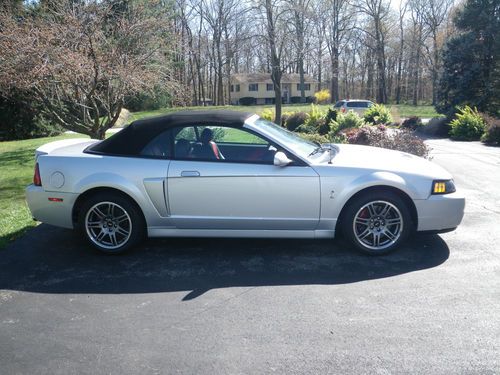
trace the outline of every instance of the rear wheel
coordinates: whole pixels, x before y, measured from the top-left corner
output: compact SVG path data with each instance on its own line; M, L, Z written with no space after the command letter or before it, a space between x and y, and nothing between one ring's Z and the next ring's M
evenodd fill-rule
M413 225L409 210L404 201L397 195L391 192L385 192L381 191L361 195L350 203L346 210L342 223L343 234L354 246L363 252L373 255L384 254L388 253L396 249L408 236L413 230Z
M89 198L82 206L80 210L78 222L82 233L91 245L99 251L109 254L118 254L123 252L138 244L143 239L145 232L145 225L141 214L137 206L126 197L110 193L99 193Z

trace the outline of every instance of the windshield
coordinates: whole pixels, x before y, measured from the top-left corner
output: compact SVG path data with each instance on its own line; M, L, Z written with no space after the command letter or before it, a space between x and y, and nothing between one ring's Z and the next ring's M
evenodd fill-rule
M259 128L259 130L280 142L284 146L292 150L301 157L306 158L318 148L318 144L315 144L302 138L294 133L287 130L269 121L259 118L253 123Z

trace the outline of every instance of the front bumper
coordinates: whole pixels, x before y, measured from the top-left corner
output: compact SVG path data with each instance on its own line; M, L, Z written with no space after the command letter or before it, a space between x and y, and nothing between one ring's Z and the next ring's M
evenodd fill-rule
M465 199L459 192L442 195L431 195L427 200L415 200L414 202L417 210L418 220L418 224L417 231L440 231L455 228L460 224L464 215Z
M26 199L33 218L44 223L66 228L73 228L72 211L75 202L78 196L77 194L56 192L47 192L41 187L32 184L26 187ZM63 200L61 201L52 201L48 198L58 198Z

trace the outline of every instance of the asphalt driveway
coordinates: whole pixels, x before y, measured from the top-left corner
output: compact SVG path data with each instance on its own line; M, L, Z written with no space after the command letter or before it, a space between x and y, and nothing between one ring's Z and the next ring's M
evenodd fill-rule
M430 140L434 160L452 172L458 186L467 196L466 217L457 231L441 235L415 236L400 252L377 258L360 255L337 241L179 239L151 240L139 249L122 257L106 257L94 253L70 231L41 225L0 252L0 374L111 374L188 373L208 374L269 373L351 373L364 374L415 373L474 373L489 374L500 373L500 174L500 148L489 148L476 143L453 143L447 140Z

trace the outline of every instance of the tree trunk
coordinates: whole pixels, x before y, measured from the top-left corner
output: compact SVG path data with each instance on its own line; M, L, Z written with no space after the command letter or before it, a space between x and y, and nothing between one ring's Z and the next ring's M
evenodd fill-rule
M433 34L433 56L432 79L432 104L435 106L437 103L437 99L438 93L437 95L438 87L438 82L439 60L439 54L437 42L437 36L435 31Z
M376 47L377 74L377 97L376 99L378 103L386 103L387 101L386 81L385 72L385 60L384 45L384 41L382 40L380 19L376 18L375 21Z
M331 56L331 75L332 73L331 82L331 102L336 103L340 99L339 96L339 52L337 46L333 46Z
M419 45L416 52L415 66L414 77L414 81L413 94L412 103L414 106L418 105L418 94L420 79L420 74L419 70L420 62L420 45Z
M267 27L269 42L271 65L271 78L274 84L275 98L275 123L280 125L282 113L281 82L282 74L280 57L277 52L275 28L273 14L273 5L272 0L266 0L266 5Z

